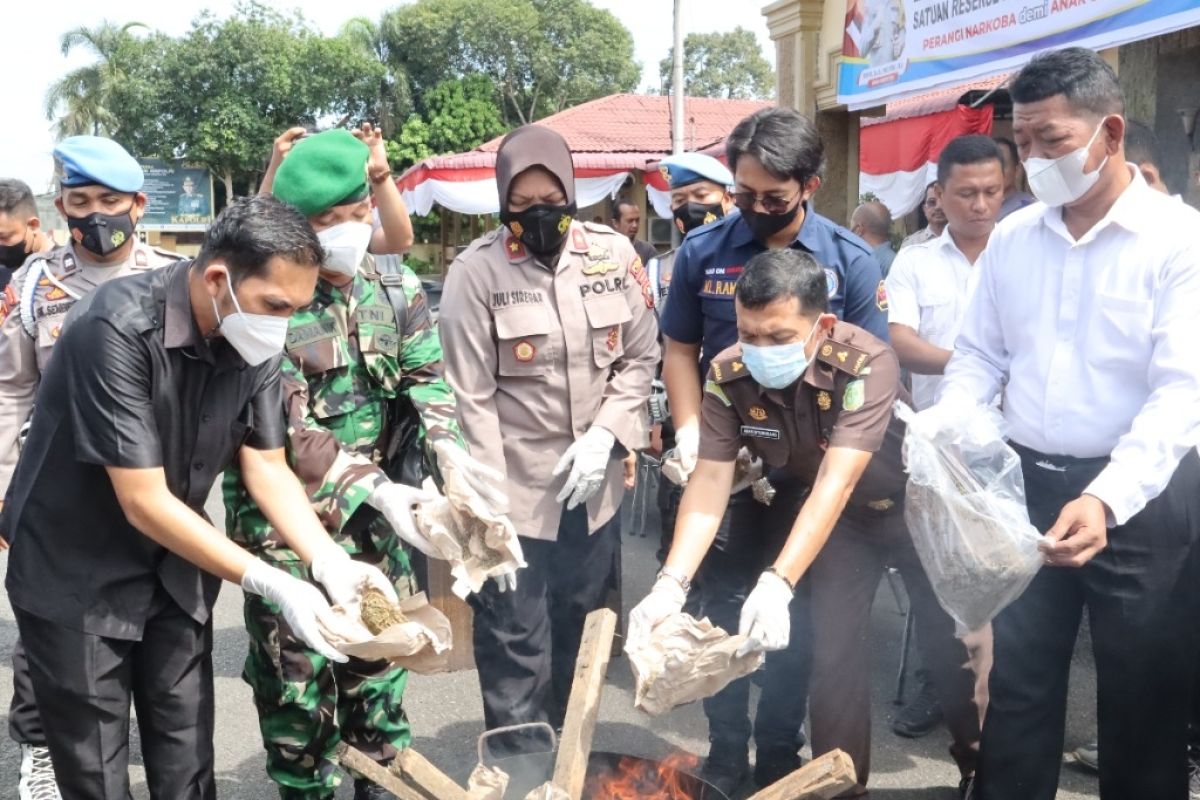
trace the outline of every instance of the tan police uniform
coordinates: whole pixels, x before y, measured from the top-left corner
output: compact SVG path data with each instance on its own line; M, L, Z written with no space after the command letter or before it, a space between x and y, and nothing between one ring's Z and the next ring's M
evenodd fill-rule
M771 467L786 469L813 486L828 448L845 448L873 453L828 541L810 569L814 637L810 703L813 753L817 755L839 747L853 758L861 787L866 785L870 769L870 654L868 631L871 604L886 566L893 566L901 572L915 610L922 657L933 676L954 742L950 750L964 776L974 773L980 730L966 648L954 635L954 623L938 603L914 549L904 521L903 502L906 482L901 451L904 427L891 413L894 400L908 398L900 383L899 364L893 351L884 343L857 326L839 321L817 349L815 358L797 383L784 390L765 389L755 382L742 361L737 344L713 359L703 395L699 457L715 461L730 462L744 445Z
M128 259L119 264L96 264L69 243L32 257L15 273L0 302L0 498L7 489L17 462L19 432L32 413L34 395L68 312L75 302L107 280L163 266L181 259L181 255L149 246L139 241L134 243Z
M572 221L562 252L552 269L542 265L504 228L476 240L450 267L438 316L447 379L454 392L463 434L474 456L505 474L510 516L522 540L527 567L519 571L517 590L499 593L491 582L470 600L475 611L474 640L487 728L534 721L562 724L584 617L603 605L619 543L619 508L624 490L620 457L647 444L647 398L660 355L648 274L627 238L604 226ZM594 424L614 433L616 441L604 487L583 506L568 511L556 498L567 477L551 475L560 457Z

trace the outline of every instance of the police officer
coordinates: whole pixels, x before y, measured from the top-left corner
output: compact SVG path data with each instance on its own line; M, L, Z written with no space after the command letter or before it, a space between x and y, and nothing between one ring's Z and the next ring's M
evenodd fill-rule
M29 256L50 250L55 246L51 235L42 230L35 199L28 185L17 179L0 179L0 291L7 286L14 271L23 265Z
M676 254L669 300L659 321L665 340L664 376L676 433L676 452L685 475L696 465L702 378L714 356L737 341L733 289L745 263L754 255L769 249L795 249L810 253L824 268L832 313L886 341L886 295L880 271L864 241L813 211L808 204L819 186L824 147L812 121L791 109L770 107L741 120L726 140L727 159L735 179L734 203L740 210L690 233ZM806 488L793 475L783 471L768 476L777 493L770 507L755 501L749 489L736 494L697 582L703 613L721 627L734 627L741 602L762 567L784 539ZM755 781L763 787L799 767L808 670L806 590L803 586L795 604L797 634L787 651L769 656L754 731L756 743ZM735 682L704 704L709 723L710 750L704 769L704 778L731 794L748 771L748 744L751 734L748 678Z
M385 286L367 247L372 235L372 195L383 206L395 192L381 135L373 133L366 144L346 130L335 129L300 140L274 176L273 195L304 213L327 251L311 304L291 318L282 370L288 419L288 455L323 523L348 557L380 566L402 597L413 592L412 573L403 541L433 556L436 552L414 527L408 507L426 494L392 482L384 471L385 461L399 462L406 455L388 451L405 399L418 411L425 444L446 443L465 466L472 461L460 448L453 396L442 377L441 349L418 277L405 267ZM245 616L251 642L242 677L254 690L269 773L285 799L332 798L340 779L335 749L341 739L383 765L410 742L410 728L401 702L408 672L385 661L332 663L294 634L274 603L255 595L245 596ZM272 528L235 470L223 480L228 535L261 559L301 579L313 581L309 568ZM371 781L355 780L355 800L391 797ZM476 463L472 475L490 472Z
M790 641L790 606L799 578L810 572L814 634L811 716L814 755L840 747L854 759L860 787L851 794L864 794L870 767L870 650L867 635L871 604L886 564L897 566L904 576L931 659L930 668L944 697L964 790L974 769L980 730L965 646L954 637L954 624L936 600L905 527L903 505L902 425L893 419L891 408L901 390L897 357L883 341L831 314L824 270L810 255L786 248L752 257L736 285L738 343L712 360L703 399L699 461L685 492L674 544L652 593L631 612L631 639L683 607L688 587L715 535L729 496L737 453L744 445L771 467L791 472L812 489L791 525L785 545L761 575L740 610L737 631L748 638L741 651L782 649Z
M93 135L66 138L53 152L64 172L55 206L66 217L73 241L65 245L38 253L17 270L0 303L0 497L7 491L17 462L19 438L30 417L35 394L67 314L77 300L113 277L140 273L179 260L182 256L145 245L133 233L145 209L144 174L136 160L114 141ZM53 786L54 774L32 689L23 644L18 640L13 650L14 692L10 716L10 732L22 749L20 791L32 793L33 788Z
M28 657L30 672L63 800L128 797L128 723L131 700L135 701L150 795L154 799L215 798L213 747L212 609L222 577L277 604L293 630L327 658L345 661L325 640L325 631L346 636L320 590L260 561L228 540L203 517L204 503L216 477L237 458L248 489L287 544L307 562L334 603L356 599L365 581L394 598L389 580L373 566L349 560L324 531L286 460L279 367L290 315L310 302L324 252L303 215L269 197L232 201L208 230L198 259L108 282L75 307L45 374L29 435L0 522L11 547L6 585Z
M618 510L623 492L622 457L646 444L646 402L658 357L652 295L646 272L626 237L605 226L576 221L574 170L566 141L548 128L529 124L507 134L498 151L496 170L503 227L476 240L450 267L439 318L448 379L455 392L464 433L474 456L505 474L510 516L520 536L527 564L516 591L501 593L490 583L470 600L475 611L474 643L488 727L544 720L561 726L585 615L602 606L619 536Z
M722 218L733 208L732 194L733 176L719 160L702 153L682 153L662 159L659 169L665 172L670 190L670 201L675 225L681 236L685 236L693 230ZM662 310L673 273L676 250L672 250L648 261L647 267L655 294L656 309Z

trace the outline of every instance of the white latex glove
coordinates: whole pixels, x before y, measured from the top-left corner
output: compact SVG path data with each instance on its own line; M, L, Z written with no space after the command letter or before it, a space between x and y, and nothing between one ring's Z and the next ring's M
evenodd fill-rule
M321 625L330 630L337 630L342 624L333 613L326 599L315 586L292 576L261 561L255 560L246 570L241 581L241 586L245 591L258 595L280 607L282 616L293 632L303 640L307 646L332 661L343 663L349 659L333 648L321 633Z
M453 466L464 479L469 489L473 491L494 511L503 511L508 509L508 499L503 489L505 478L503 474L473 457L463 448L444 440L440 440L434 444L434 449L440 469L444 472L448 464Z
M699 429L698 422L694 422L676 429L675 434L675 455L678 460L683 477L685 481L695 469L698 460L699 438Z
M517 587L517 575L518 569L515 567L507 571L497 575L493 575L490 579L494 581L497 587L498 592L503 593L507 591L515 591Z
M310 568L314 579L323 586L335 605L347 605L358 600L364 582L383 593L392 603L398 603L398 598L392 584L382 572L374 566L351 559L350 555L340 547L334 545L317 554L313 559Z
M571 445L558 462L552 474L556 477L570 469L565 485L556 498L557 502L567 501L567 509L570 510L585 502L598 492L604 483L615 440L614 434L599 426L594 425Z
M681 612L686 600L686 592L677 580L663 575L655 583L648 595L635 606L630 614L626 638L626 649L631 645L637 646L648 640L653 629L657 624L674 614Z
M429 539L422 534L417 527L412 513L414 506L437 499L438 495L424 490L397 483L389 482L381 485L374 490L367 501L369 505L381 512L395 531L399 538L430 558L441 560L442 556Z
M769 572L763 572L741 609L738 634L746 636L748 640L736 651L739 657L758 650L780 650L788 645L790 633L790 618L789 607L794 592L781 577Z

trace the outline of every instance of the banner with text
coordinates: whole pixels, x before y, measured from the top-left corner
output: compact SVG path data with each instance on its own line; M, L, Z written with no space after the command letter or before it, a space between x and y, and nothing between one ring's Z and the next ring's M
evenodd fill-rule
M961 83L1019 68L1038 52L1072 46L1082 46L1097 50L1140 40L1200 24L1200 0L848 0L842 61L839 72L838 99L852 110L877 105L936 87Z

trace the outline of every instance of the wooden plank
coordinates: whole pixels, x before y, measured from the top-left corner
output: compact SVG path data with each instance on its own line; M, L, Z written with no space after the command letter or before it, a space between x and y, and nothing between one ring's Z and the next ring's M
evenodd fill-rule
M773 784L752 795L748 800L828 800L856 785L856 774L852 759L842 750L833 750L817 758Z
M466 790L451 779L411 747L401 751L390 767L390 771L406 780L426 794L439 800L468 800L468 794Z
M345 768L361 775L394 795L401 800L429 800L426 796L410 786L386 768L380 765L355 748L341 741L335 751L339 761Z
M583 632L556 762L553 783L567 793L572 800L581 800L591 746L607 669L611 654L617 619L613 610L600 609L588 615Z
M448 671L454 672L474 669L473 639L473 611L467 603L454 595L451 589L453 582L448 561L426 559L427 565L425 588L431 605L439 609L450 620L453 646L448 656Z

